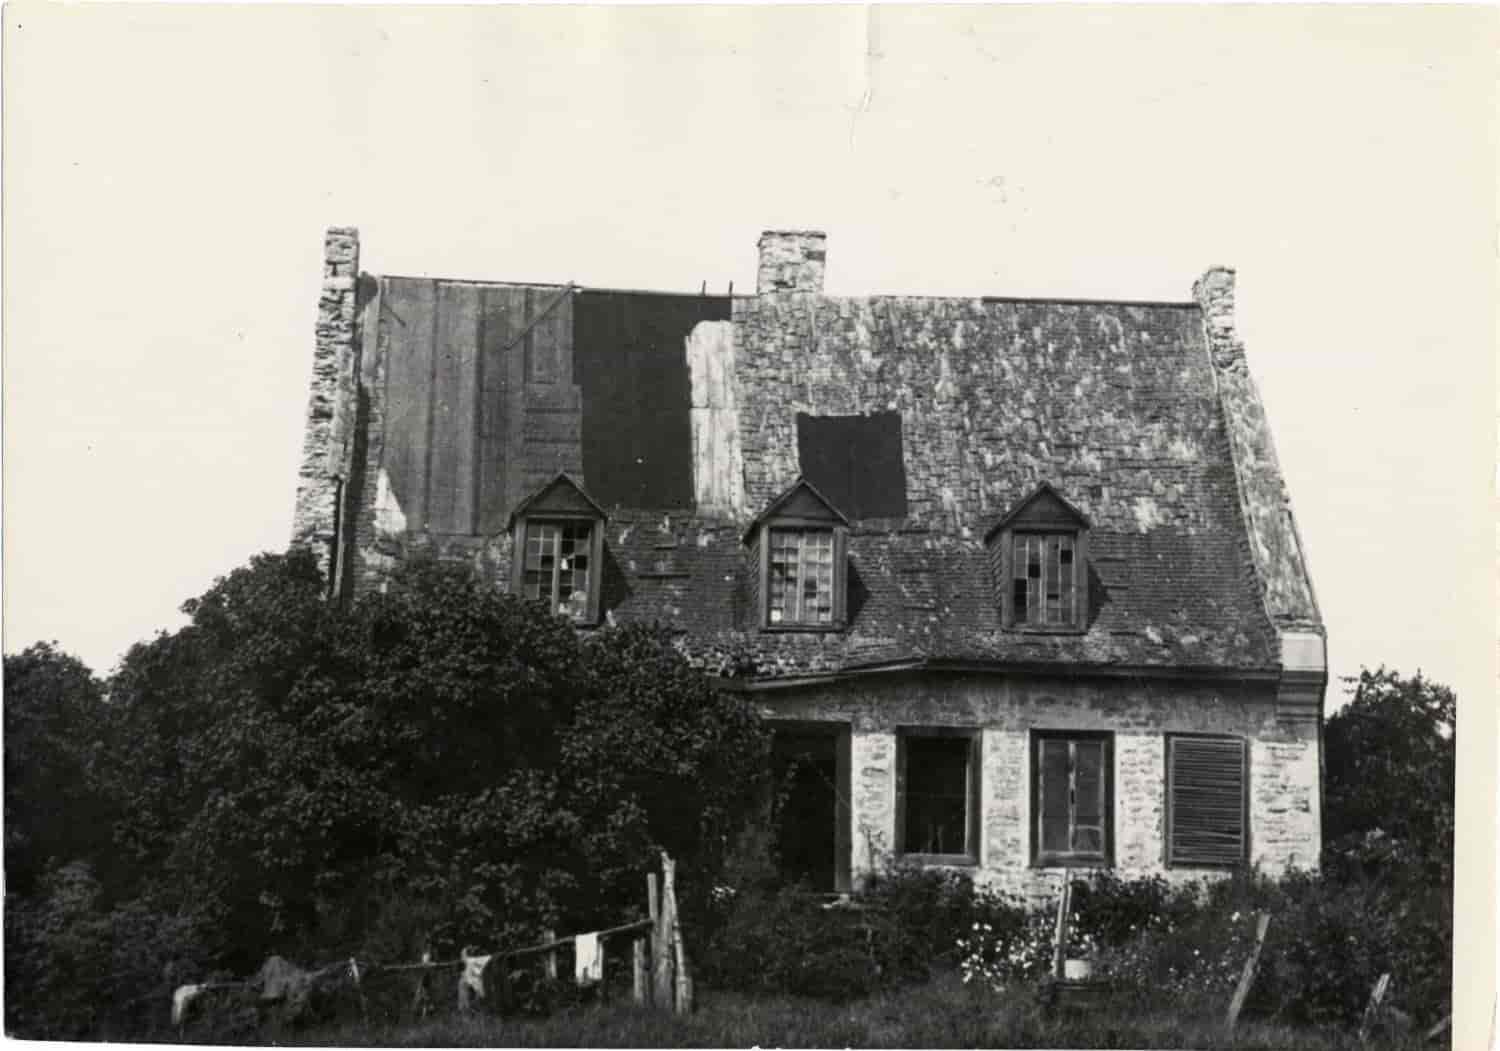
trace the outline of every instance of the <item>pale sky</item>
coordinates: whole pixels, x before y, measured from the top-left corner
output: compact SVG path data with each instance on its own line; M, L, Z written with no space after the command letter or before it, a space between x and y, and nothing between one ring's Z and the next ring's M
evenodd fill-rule
M1268 411L1327 627L1334 676L1382 663L1455 685L1463 699L1492 697L1494 620L1495 10L1311 7L497 9L11 6L4 13L4 650L51 638L105 674L129 644L182 623L177 607L258 551L283 548L290 531L325 226L358 225L369 271L692 291L754 288L755 241L762 228L813 225L829 231L828 291L1189 300L1193 280L1212 263L1239 269L1241 333Z

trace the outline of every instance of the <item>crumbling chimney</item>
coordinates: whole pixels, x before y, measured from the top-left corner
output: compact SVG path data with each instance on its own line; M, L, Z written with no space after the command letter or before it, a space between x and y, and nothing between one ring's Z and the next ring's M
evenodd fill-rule
M1201 308L1213 364L1219 368L1244 368L1245 350L1235 331L1235 271L1229 267L1217 266L1207 270L1193 286L1193 294Z
M827 236L823 231L804 230L800 231L765 231L758 241L759 259L757 278L757 293L784 292L823 292Z

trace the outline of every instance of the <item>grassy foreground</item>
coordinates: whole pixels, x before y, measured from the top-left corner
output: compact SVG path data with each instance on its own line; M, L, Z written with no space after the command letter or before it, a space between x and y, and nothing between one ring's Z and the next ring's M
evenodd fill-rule
M923 986L900 989L841 1006L795 997L754 997L701 989L698 1010L691 1016L675 1017L622 1003L573 1007L542 1019L503 1019L490 1015L449 1015L403 1026L379 1027L348 1023L307 1031L277 1042L327 1046L582 1047L783 1047L1217 1048L1228 1047L1282 1051L1356 1051L1360 1046L1354 1033L1289 1027L1248 1020L1241 1023L1232 1043L1225 1039L1221 1020L1126 1016L1105 1011L1064 1018L1045 1019L1028 995L1008 1000L987 990L964 986L955 975L943 975ZM1371 1047L1398 1049L1421 1047L1414 1035L1409 1041L1373 1040Z

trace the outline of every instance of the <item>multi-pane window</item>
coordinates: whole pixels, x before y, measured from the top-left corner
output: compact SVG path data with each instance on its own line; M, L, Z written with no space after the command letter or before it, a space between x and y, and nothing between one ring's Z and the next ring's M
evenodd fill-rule
M956 856L972 859L977 858L977 782L978 776L977 735L933 732L903 734L900 740L900 851L905 854Z
M524 596L544 600L554 612L580 621L588 615L593 522L584 521L527 521L525 532L525 555L522 583Z
M1248 853L1248 758L1245 743L1241 738L1171 735L1167 739L1167 857L1168 865L1202 867L1233 866L1245 863Z
M1011 607L1013 623L1026 626L1067 628L1077 626L1079 619L1079 563L1074 533L1032 533L1018 532L1013 535L1013 550L1011 564Z
M1108 863L1111 849L1110 737L1106 734L1047 734L1038 734L1033 738L1035 777L1034 793L1035 835L1035 859L1037 864Z
M769 535L770 550L767 603L768 620L771 625L831 625L834 620L835 547L833 530L827 529L772 528Z

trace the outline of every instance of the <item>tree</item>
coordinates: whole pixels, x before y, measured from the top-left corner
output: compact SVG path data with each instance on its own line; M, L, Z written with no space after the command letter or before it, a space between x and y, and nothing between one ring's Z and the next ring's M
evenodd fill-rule
M1409 679L1383 667L1375 671L1363 669L1357 679L1352 679L1353 700L1329 719L1324 728L1325 788L1324 838L1337 853L1357 848L1365 864L1381 858L1415 863L1451 889L1454 825L1456 697L1450 688L1425 679L1420 673Z
M103 687L83 662L48 643L38 642L19 654L4 656L4 765L5 862L8 893L29 894L50 862L57 864L98 858L108 847L108 836L99 834L107 806L94 781L104 728Z
M222 936L222 961L248 967L270 951L315 953L409 944L408 934L448 944L530 936L544 926L612 921L642 897L641 872L662 846L678 855L687 871L712 871L754 795L743 789L758 771L766 734L747 702L714 690L676 651L667 632L606 628L585 645L571 625L536 603L502 593L465 569L419 561L405 564L386 588L343 609L328 604L308 553L259 556L183 607L192 623L131 650L110 686L116 714L111 784L118 797L139 801L117 832L137 890L191 911Z

